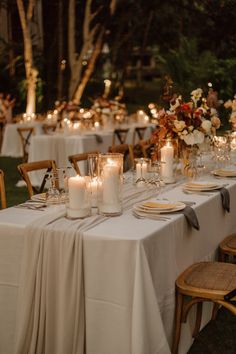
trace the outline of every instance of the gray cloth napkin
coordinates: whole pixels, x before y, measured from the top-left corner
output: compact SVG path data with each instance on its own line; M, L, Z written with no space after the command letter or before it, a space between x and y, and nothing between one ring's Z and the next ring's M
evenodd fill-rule
M97 142L100 143L104 142L103 141L103 138L100 136L102 135L94 134L95 137Z
M175 213L180 213L184 214L185 217L189 225L197 230L200 230L200 227L197 216L194 209L192 207L188 206L187 206L182 210L178 211Z
M223 188L220 189L220 192L222 201L222 205L224 209L228 212L230 212L230 195L228 189L227 189L223 187Z

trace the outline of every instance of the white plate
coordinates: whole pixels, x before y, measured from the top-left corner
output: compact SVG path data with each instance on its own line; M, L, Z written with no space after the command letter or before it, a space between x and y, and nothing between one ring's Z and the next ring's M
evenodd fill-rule
M46 200L46 193L42 193L40 194L36 194L31 197L31 200L38 201L40 201L45 202Z
M144 204L149 203L147 202L138 203L133 206L133 209L144 213L151 214L156 214L169 213L181 210L183 210L186 206L184 203L180 202L171 202L167 201L166 204L162 202L161 203L159 202L155 204L159 204L163 203L163 206L155 207L148 207ZM152 202L153 204L155 203L153 202Z
M230 167L228 168L218 169L211 172L214 174L214 175L224 177L236 177L236 171L235 167L231 168Z
M200 181L196 182L190 182L183 185L183 187L185 190L194 191L209 191L218 189L222 187L222 186L213 182L205 182Z

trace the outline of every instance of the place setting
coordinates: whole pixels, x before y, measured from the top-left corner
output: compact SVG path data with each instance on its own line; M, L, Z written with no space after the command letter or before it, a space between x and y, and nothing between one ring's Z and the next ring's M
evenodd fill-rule
M134 204L132 211L133 215L138 218L145 218L163 221L171 220L170 215L180 213L184 215L189 225L195 229L199 230L199 223L195 212L192 206L196 203L192 202L173 201L165 200L161 200L153 201L155 200L151 200L138 203Z
M182 189L185 194L192 194L210 196L214 194L216 192L220 192L222 201L222 205L224 209L228 212L230 211L230 195L228 189L226 188L227 184L221 184L214 182L205 180L207 181L195 180L197 181L191 181L184 184L183 183Z

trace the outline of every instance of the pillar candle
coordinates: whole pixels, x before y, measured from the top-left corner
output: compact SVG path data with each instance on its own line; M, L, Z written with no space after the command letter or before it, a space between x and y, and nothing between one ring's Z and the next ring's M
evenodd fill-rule
M102 197L101 204L99 210L103 213L117 213L121 212L120 193L120 187L119 189L120 181L119 166L114 162L112 160L108 160L107 164L103 167L102 188Z
M86 185L86 181L85 177L82 177L78 175L74 177L70 177L68 180L68 185L69 203L67 211L67 215L70 217L84 217L90 215L90 214L89 192Z
M137 179L142 178L144 178L145 179L147 175L147 163L145 162L138 162L136 165L136 175Z
M173 167L174 155L174 149L171 143L172 142L167 142L165 146L161 148L161 174L162 178L165 183L173 183L174 181Z

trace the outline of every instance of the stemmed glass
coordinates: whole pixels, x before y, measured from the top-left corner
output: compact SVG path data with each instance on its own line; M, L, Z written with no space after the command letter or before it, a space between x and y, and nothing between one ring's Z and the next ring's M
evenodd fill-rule
M49 204L56 204L60 203L60 192L58 188L58 175L56 171L50 171L52 172L47 172L46 176L48 183L49 181L49 186L47 191L46 194L46 203Z

